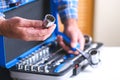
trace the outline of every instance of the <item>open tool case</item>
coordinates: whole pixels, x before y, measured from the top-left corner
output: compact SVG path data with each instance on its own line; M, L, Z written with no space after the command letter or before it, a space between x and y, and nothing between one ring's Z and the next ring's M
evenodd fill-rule
M26 52L23 54L22 54L11 61L7 63L5 64L7 65L2 65L3 62L0 62L1 63L0 65L9 69L11 73L11 76L14 78L22 79L27 80L39 80L37 79L45 80L49 79L50 80L66 80L70 77L76 75L80 72L84 70L88 65L93 66L94 66L98 65L100 61L99 54L100 48L102 47L102 43L95 43L91 42L89 45L85 45L84 55L89 55L88 59L81 54L77 55L69 54L65 51L64 51L62 47L60 47L56 40L47 43L42 42L44 43L39 44ZM71 60L74 60L73 63L70 63ZM1 56L0 59L3 59Z
M13 42L10 38L11 43L5 43L6 39L5 37L1 36L0 37L0 59L0 66L7 68L11 72L11 76L14 78L26 80L66 80L70 77L76 75L80 72L84 70L88 65L93 66L95 66L99 64L100 60L99 56L100 52L100 48L102 47L102 43L100 43L92 42L91 38L89 36L85 35L86 42L84 51L78 55L69 54L65 51L63 49L57 42L56 39L56 37L59 31L58 30L58 26L57 27L51 37L46 40L46 41L39 43L41 42L28 42L30 43L17 40L19 41L14 40ZM51 14L56 17L56 24L58 25L57 23L57 16L56 9L51 4ZM62 33L60 33L62 36L66 38L66 36ZM7 47L8 45L10 49L5 48ZM11 48L14 44L15 47ZM25 44L20 44L23 43ZM21 46L22 45L24 46ZM15 55L12 55L13 54Z

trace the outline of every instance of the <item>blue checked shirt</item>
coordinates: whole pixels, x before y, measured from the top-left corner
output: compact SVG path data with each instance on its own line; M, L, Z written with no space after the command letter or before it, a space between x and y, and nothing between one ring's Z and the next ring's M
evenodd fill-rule
M77 19L78 17L78 0L54 0L54 3L58 5L57 6L58 12L63 23L66 19L71 18Z
M57 7L58 11L59 14L62 22L64 22L66 19L71 18L77 19L78 17L78 8L77 10L78 4L78 0L53 0Z

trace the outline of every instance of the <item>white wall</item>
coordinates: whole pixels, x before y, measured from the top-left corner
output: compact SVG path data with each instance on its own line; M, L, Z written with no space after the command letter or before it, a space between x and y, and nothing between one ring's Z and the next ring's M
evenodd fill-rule
M105 45L110 46L120 46L120 0L95 0L95 9L94 24L94 35L95 41L99 41L104 43Z

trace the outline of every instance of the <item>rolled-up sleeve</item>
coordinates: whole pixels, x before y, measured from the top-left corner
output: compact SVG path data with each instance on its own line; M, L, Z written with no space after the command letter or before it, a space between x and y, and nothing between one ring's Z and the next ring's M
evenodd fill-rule
M67 19L72 18L77 19L78 17L78 0L54 0L54 1L57 5L58 12L60 16L62 22L63 22Z

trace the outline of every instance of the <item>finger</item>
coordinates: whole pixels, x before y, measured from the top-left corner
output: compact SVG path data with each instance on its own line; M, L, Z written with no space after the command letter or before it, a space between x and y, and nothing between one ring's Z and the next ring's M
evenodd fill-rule
M44 28L40 30L39 35L45 35L43 36L49 35L50 36L54 31L56 27L55 23L53 26L52 24L52 26L48 28Z
M44 29L46 30L42 29L44 31L42 32L47 31L45 33L50 34L55 30L56 26L56 24L54 24L48 28Z
M14 17L10 19L19 25L17 26L24 27L37 27L42 28L43 21L41 20L32 20L19 17Z
M80 44L80 50L84 50L85 40L83 36L84 35L80 35L78 41Z
M76 47L78 41L78 37L77 34L72 34L71 39L71 47L74 48Z
M78 55L79 53L79 51L76 51L72 54Z
M69 47L65 44L63 39L62 36L58 35L57 39L59 44L60 44L63 49L69 53L73 53L74 52L70 50L70 47Z
M43 35L42 40L43 41L47 39L49 37L50 37L54 30L56 26L57 25L53 25L53 27L49 28L49 31L48 29L47 34Z
M41 41L46 40L49 36L50 38L50 36L53 32L55 28L55 25L47 29L38 30L40 29L36 30L37 31L32 34L35 35L35 40L43 40ZM42 39L41 38L42 36Z
M84 50L84 45L85 41L83 36L81 35L82 36L78 37L78 42L76 42L80 44L80 50ZM79 54L79 51L75 51L74 54L77 55Z
M22 39L23 39L27 41L41 41L42 39L42 41L48 38L53 32L55 28L55 26L50 27L52 28L46 29L42 29L30 28L22 27L18 27L19 31L22 31L20 32Z
M25 19L22 26L24 26L28 27L26 26L30 27L39 28L43 28L42 25L43 25L43 21L41 20L29 20Z

